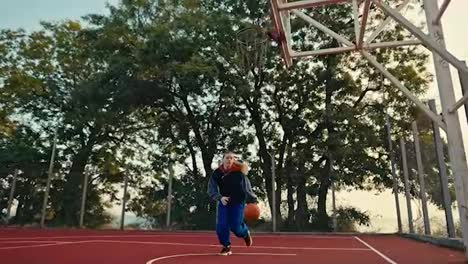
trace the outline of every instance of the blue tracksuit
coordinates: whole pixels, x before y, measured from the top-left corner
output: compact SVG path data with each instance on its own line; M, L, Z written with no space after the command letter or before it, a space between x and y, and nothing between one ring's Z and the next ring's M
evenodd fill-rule
M213 200L218 201L216 230L218 237L220 243L224 246L230 245L229 235L231 230L237 237L246 237L248 233L248 229L243 220L243 212L246 202L249 203L257 202L257 196L253 193L250 181L242 172L236 171L225 173L219 168L214 171L214 172L210 178L208 186L208 194ZM220 201L223 196L231 198L225 207Z

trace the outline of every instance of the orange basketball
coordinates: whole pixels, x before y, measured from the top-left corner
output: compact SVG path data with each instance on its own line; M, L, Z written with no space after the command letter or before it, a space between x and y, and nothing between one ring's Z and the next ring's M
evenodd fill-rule
M244 209L244 219L247 221L255 221L259 219L260 215L260 210L257 204L253 203L249 204L247 204Z

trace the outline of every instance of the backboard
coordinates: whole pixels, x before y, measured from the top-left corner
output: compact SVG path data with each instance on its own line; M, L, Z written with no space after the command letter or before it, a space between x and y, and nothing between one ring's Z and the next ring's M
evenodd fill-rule
M285 4L287 0L270 0L272 22L276 32L280 34L280 39L279 46L282 57L286 66L288 67L292 65L291 50L291 34L290 17L290 13L288 10L282 11L280 9L280 5Z

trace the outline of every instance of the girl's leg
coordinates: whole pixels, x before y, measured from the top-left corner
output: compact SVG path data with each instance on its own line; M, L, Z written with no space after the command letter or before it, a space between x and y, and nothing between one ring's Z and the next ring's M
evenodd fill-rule
M230 235L228 217L228 207L224 206L221 202L218 203L217 212L217 219L216 230L217 234L220 244L224 246L225 247L230 245L230 241L229 236Z
M244 222L243 214L244 210L245 204L232 204L228 209L228 218L230 230L238 237L245 238L247 237L249 233L247 225Z

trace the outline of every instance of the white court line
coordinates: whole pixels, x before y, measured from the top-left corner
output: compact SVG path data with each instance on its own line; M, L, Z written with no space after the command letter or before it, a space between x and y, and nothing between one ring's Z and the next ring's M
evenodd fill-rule
M7 247L0 247L0 250L15 249L32 248L44 247L51 246L58 246L72 244L86 243L91 241L78 241L74 242L63 242L46 244L36 245L21 246Z
M394 264L398 264L398 263L394 261L387 256L371 246L367 243L359 238L360 237L354 236L354 238L355 238L363 244L369 248L383 258L389 263Z
M218 254L210 253L195 253L191 254L185 254L173 255L165 256L153 259L145 263L148 264L152 264L155 262L166 259L173 258L183 257L198 256L219 256ZM235 253L231 255L255 255L274 256L296 256L296 254L285 254L265 253Z
M139 241L132 241L110 240L93 240L92 242L99 242L122 243L146 244L151 245L161 245L184 246L195 246L216 247L220 247L220 244L205 244L183 243L161 242ZM249 248L268 249L274 249L297 250L326 250L349 251L371 251L367 248L337 248L315 247L288 247L266 246L252 246ZM243 248L246 246L237 246L233 245L230 247L237 248Z
M137 235L124 235L126 234L118 235L98 235L64 236L43 236L21 237L4 237L0 238L0 241L10 240L25 239L54 239L91 238L120 238L124 237L139 238L146 238L169 237L184 237L203 238L208 237L215 236L215 232L211 233L207 233L203 235L182 235L174 234L176 235L166 234L159 234ZM307 236L285 235L264 235L252 233L252 235L258 238L277 238L300 239L306 238L309 239L355 239L351 236L313 236L315 235Z
M211 247L221 247L217 244L205 244L183 243L161 242L139 241L110 240L85 240L83 241L72 241L68 242L58 241L46 241L49 243L53 243L55 244L32 245L26 246L4 247L0 247L0 250L5 249L13 249L30 248L50 246L57 246L70 244L89 243L105 243L136 244L159 245L182 246L188 246ZM272 249L295 250L309 250L332 251L371 251L371 249L365 248L337 248L315 247L288 247L266 246L253 246L250 248L265 249ZM242 248L246 246L231 246L234 248Z
M0 241L0 244L4 244L19 243L58 243L65 242L67 241L63 241L45 240L10 240L6 241Z

